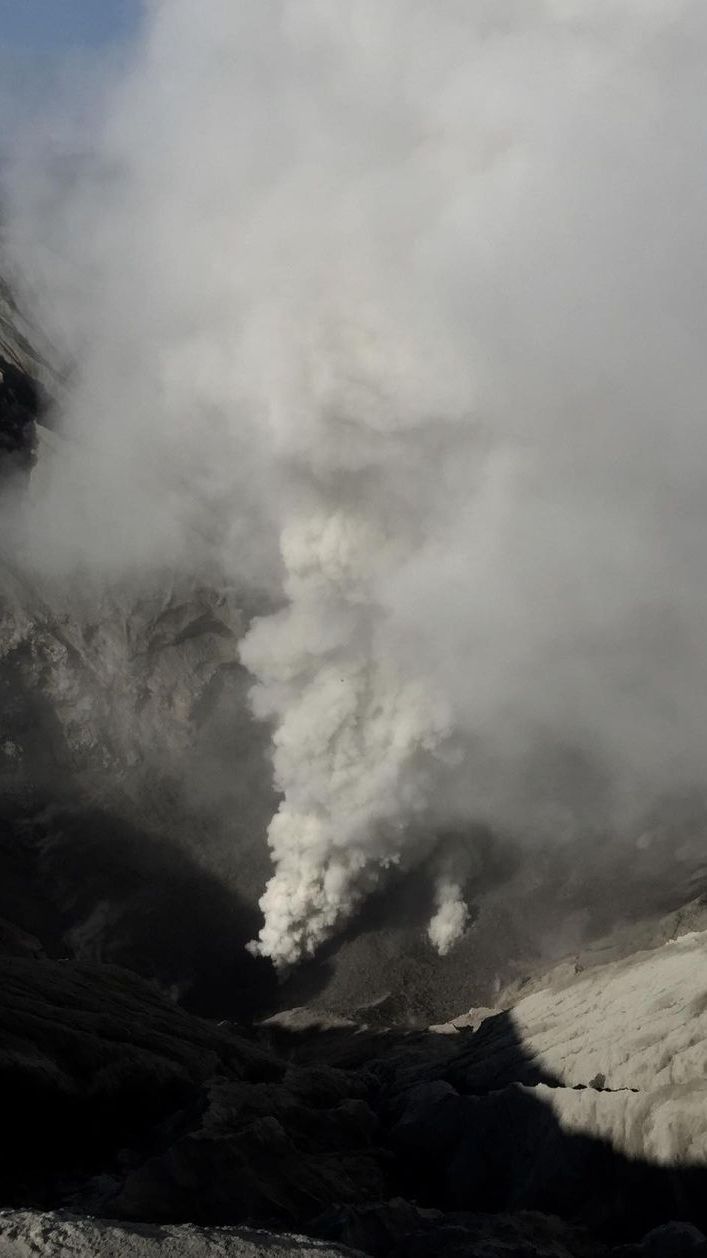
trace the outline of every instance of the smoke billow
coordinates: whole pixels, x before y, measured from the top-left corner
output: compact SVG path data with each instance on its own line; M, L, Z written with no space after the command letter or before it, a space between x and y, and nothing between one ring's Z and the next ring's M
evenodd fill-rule
M30 151L15 162L8 241L43 300L43 315L78 365L63 405L62 436L21 525L25 561L55 571L146 572L168 567L266 587L280 609L253 622L240 651L255 680L253 709L272 724L274 775L283 800L268 832L275 871L261 902L266 921L254 948L283 965L311 953L343 923L390 867L428 859L441 830L482 822L517 835L589 842L597 833L636 834L651 806L670 792L707 787L707 432L705 428L707 164L704 130L707 10L692 0L603 0L589 7L566 0L353 0L340 7L318 0L161 0L149 6L139 50L102 105L101 122L61 180ZM444 953L466 927L464 861L440 858L429 939Z

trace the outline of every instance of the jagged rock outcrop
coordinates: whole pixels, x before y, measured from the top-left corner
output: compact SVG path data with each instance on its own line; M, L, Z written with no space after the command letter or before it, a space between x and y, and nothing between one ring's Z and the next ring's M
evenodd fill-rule
M0 274L0 356L29 377L39 381L47 388L57 392L60 387L60 377L55 360L57 356L36 324L32 323L21 309L7 280Z
M202 588L166 586L161 593L139 590L76 594L71 608L57 597L42 596L29 580L5 568L0 571L0 914L39 939L51 954L126 964L195 1000L206 1011L241 1012L243 983L273 985L265 962L257 966L244 947L258 927L257 897L267 872L267 851L261 837L273 806L268 767L263 754L264 731L256 727L247 709L248 682L236 655L245 615L235 599Z
M42 338L38 330L29 323L21 312L7 283L0 276L0 480L13 471L27 471L33 460L36 437L35 424L48 408L50 397L58 391L59 383L55 368L50 363L48 349L43 352L39 349Z

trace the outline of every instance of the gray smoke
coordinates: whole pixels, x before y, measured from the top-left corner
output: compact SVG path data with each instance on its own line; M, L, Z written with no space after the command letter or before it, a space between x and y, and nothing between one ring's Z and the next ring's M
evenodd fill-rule
M426 858L441 830L480 821L520 836L589 843L596 833L638 834L643 814L667 793L707 787L707 459L705 338L707 10L689 0L508 0L349 0L166 0L150 5L134 61L103 97L100 124L59 179L36 149L15 162L9 243L77 367L62 410L63 441L44 461L21 533L26 561L55 573L83 568L106 573L172 568L265 586L282 609L253 623L240 652L255 679L254 710L272 723L274 774L283 802L268 831L275 869L262 901L266 921L254 948L284 965L310 953L343 923L390 868ZM440 860L430 940L444 953L465 928L464 870Z

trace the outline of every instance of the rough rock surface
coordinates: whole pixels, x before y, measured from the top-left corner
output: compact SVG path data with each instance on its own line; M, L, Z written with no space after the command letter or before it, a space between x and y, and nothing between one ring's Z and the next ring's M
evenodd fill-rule
M282 1069L272 1056L232 1031L191 1017L163 998L155 988L129 973L115 968L5 957L0 959L0 1085L3 1101L3 1139L0 1159L3 1200L38 1199L46 1189L54 1193L74 1175L85 1176L110 1164L123 1145L152 1150L155 1140L166 1139L163 1123L172 1133L192 1107L202 1107L209 1079L220 1073L235 1081L246 1077L253 1082L280 1077Z
M251 1030L196 1019L132 973L112 967L13 955L0 960L0 1092L4 1103L0 1202L15 1207L65 1208L139 1222L248 1225L308 1232L381 1258L448 1253L587 1255L638 1242L641 1236L676 1219L703 1230L707 1222L707 1090L704 1085L707 934L692 933L654 950L576 974L562 967L512 1009L458 1019L444 1034L356 1028L335 1017L329 1023L277 1018Z
M241 1013L258 985L266 1004L275 981L266 964L256 964L243 949L258 927L257 894L267 875L267 852L262 837L273 803L264 748L265 732L253 723L245 702L249 683L237 659L237 644L246 619L240 604L226 593L168 583L161 592L86 589L67 603L58 590L43 591L0 558L0 915L38 939L51 955L123 963L175 990L205 1012Z
M366 1073L293 1065L244 1031L192 1017L136 976L114 967L9 958L0 959L0 1094L3 1100L3 1139L0 1151L0 1203L76 1204L108 1215L144 1220L302 1224L335 1202L351 1203L385 1197L390 1187L389 1156L380 1143L380 1122L368 1103L370 1083Z
M144 771L164 775L169 765L175 776L186 751L192 751L209 702L227 673L238 673L237 642L246 624L236 599L201 588L180 588L172 583L157 593L146 590L72 593L70 608L57 590L41 590L5 563L0 570L0 664L8 699L3 717L4 770L17 783L24 777L34 783L54 786L58 769L94 786L116 794L123 784L131 791ZM44 723L39 728L30 726L30 714Z
M458 1209L495 1201L500 1208L549 1209L601 1226L605 1223L628 1228L685 1207L704 1226L707 1216L703 1200L707 1162L707 1087L703 1073L707 1052L707 933L691 933L652 950L576 973L574 965L559 966L537 990L506 1010L478 1018L475 1012L442 1029L453 1033L449 1057L410 1071L393 1101L392 1140L408 1163L419 1192L429 1191L429 1158L435 1165L436 1200Z
M178 1227L122 1224L101 1220L27 1212L0 1212L0 1258L107 1258L244 1258L344 1258L344 1254L355 1258L354 1251L293 1235L277 1235L249 1229L203 1229L191 1226Z
M22 315L6 282L0 276L0 479L14 471L27 471L33 460L36 439L35 422L47 409L50 395L58 392L59 384L56 372L50 364L48 351L40 352L41 335Z
M0 274L0 356L28 376L39 381L55 392L60 388L60 381L55 362L56 356L38 327L30 321L20 308L11 287Z

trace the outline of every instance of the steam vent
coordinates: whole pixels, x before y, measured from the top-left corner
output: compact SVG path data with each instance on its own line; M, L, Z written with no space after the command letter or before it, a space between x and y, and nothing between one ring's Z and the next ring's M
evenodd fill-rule
M707 6L691 0L0 0L0 1258L707 1258Z

